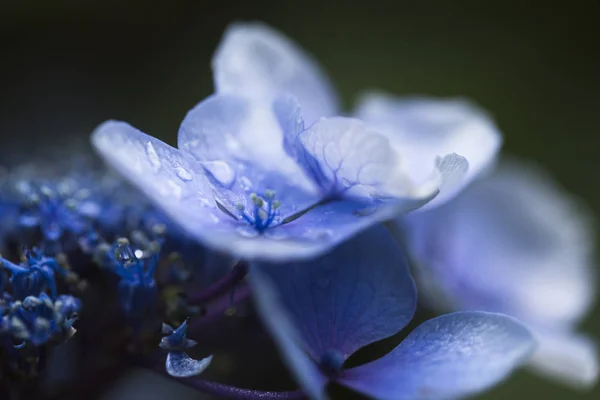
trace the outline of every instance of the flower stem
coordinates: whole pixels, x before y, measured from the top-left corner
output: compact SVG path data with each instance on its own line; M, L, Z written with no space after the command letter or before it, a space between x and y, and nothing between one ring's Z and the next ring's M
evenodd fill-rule
M300 390L281 392L273 391L264 391L239 388L220 383L194 378L180 379L179 381L204 393L214 395L226 399L269 400L286 400L305 399L306 397Z
M254 400L291 400L306 399L306 396L300 390L279 392L277 391L264 391L240 388L221 383L200 379L198 377L182 378L176 378L171 376L166 373L164 365L152 363L145 365L156 372L171 379L175 379L176 381L191 387L203 393L217 396L220 398L235 400L239 399Z
M250 297L251 291L249 285L242 285L237 287L231 299L229 296L224 296L214 301L206 307L206 312L203 316L193 317L190 321L190 332L205 324L214 320L218 317L225 315L227 311L236 305L246 300Z
M213 300L226 293L239 283L245 277L248 272L248 264L240 260L228 274L204 290L190 294L187 299L188 305L198 305Z

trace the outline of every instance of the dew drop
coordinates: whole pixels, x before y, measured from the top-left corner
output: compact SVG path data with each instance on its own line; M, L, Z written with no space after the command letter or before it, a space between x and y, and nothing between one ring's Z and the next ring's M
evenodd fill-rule
M238 179L243 190L251 190L252 188L252 183L249 178L243 176Z
M207 171L207 172L211 174L214 179L224 186L228 188L232 186L235 180L235 172L226 162L220 161L208 161L202 164Z
M199 199L203 206L211 208L214 208L216 204L215 203L213 199L210 199L206 197L200 196Z
M159 170L161 166L161 163L157 153L154 147L150 141L149 140L146 144L146 153L150 162L153 167L155 172Z
M186 169L180 166L178 166L175 168L177 176L183 181L186 182L190 181L193 179L193 175Z

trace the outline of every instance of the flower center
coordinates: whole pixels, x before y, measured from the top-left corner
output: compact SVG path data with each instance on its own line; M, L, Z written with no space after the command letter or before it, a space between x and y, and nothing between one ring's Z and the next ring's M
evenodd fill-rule
M268 227L272 225L279 214L278 209L280 206L280 201L275 199L275 191L271 190L266 190L264 195L262 198L255 193L250 194L250 199L253 203L248 210L242 203L238 203L236 207L239 213L241 218L260 233L264 232Z
M340 373L342 370L345 359L343 354L339 351L334 349L329 349L322 355L319 363L322 370L327 376L333 377Z

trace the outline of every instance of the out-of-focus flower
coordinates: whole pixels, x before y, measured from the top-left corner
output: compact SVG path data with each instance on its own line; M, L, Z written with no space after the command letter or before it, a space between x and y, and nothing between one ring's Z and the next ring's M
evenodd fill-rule
M338 109L330 84L314 62L292 43L271 29L258 24L236 24L228 30L213 60L217 93L201 102L188 113L179 130L177 150L124 123L111 121L104 123L93 134L92 141L99 153L113 166L166 211L171 217L203 243L245 259L280 260L314 257L378 221L386 220L427 203L441 191L450 193L463 181L470 161L455 152L486 142L499 142L496 131L483 114L473 108L445 107L448 119L426 132L431 142L429 146L415 146L413 137L408 137L406 147L401 134L393 135L381 128L376 117L366 123L358 119L335 116ZM410 115L416 122L429 118L431 104L422 104ZM491 146L477 162L482 164L493 158L497 146ZM417 166L405 162L404 147L411 151L410 158L425 160ZM470 130L470 121L480 125L480 129Z
M421 324L390 353L374 361L349 369L342 368L348 357L362 347L399 332L411 320L416 306L416 290L402 253L385 228L377 227L363 233L339 246L329 254L310 263L300 262L286 265L254 264L249 276L259 313L278 345L283 357L307 395L315 399L325 398L324 388L328 381L334 381L377 399L442 399L466 396L486 389L503 379L531 355L535 343L531 335L521 323L510 317L495 313L465 312L444 315Z
M530 363L535 369L550 376L578 386L589 386L597 380L598 363L595 347L589 339L576 332L577 325L592 305L595 289L593 254L594 237L590 223L590 217L580 203L558 188L550 178L536 168L518 162L505 163L491 176L474 183L454 200L436 209L411 215L405 219L408 248L419 273L422 291L431 304L447 310L483 310L505 313L519 318L534 330L540 345Z
M148 249L133 248L127 239L119 238L112 246L102 245L97 247L95 257L99 265L106 268L120 278L117 289L122 310L127 317L141 318L156 306L157 287L154 275L160 256L160 247L159 243L153 243Z
M55 259L29 250L25 256L25 261L18 265L0 257L0 369L5 377L18 378L35 376L42 371L47 360L47 353L49 349L69 339L75 332L73 326L81 306L80 300L70 295L63 294L57 295L55 273L62 277L66 276L66 272L60 267ZM5 279L5 270L11 275L7 285Z

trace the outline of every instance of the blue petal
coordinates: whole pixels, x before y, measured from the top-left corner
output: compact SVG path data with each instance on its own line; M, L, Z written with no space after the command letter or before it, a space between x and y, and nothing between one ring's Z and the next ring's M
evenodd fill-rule
M213 59L214 80L217 92L234 94L269 103L282 92L290 92L298 98L302 106L307 123L312 123L322 116L335 115L338 111L338 102L331 84L316 62L293 42L277 31L259 23L235 23L228 28Z
M428 321L416 328L403 342L387 355L375 361L346 371L339 382L362 393L381 400L450 399L468 396L487 389L504 379L530 356L535 344L533 337L527 329L515 319L503 315L479 312L461 312L441 316Z
M275 102L274 109L284 134L284 149L297 161L320 188L323 196L332 197L343 197L371 201L391 201L409 199L431 199L447 181L454 181L465 173L467 166L466 162L462 157L451 155L431 161L431 166L426 169L430 177L416 185L412 175L407 174L401 154L391 146L389 139L370 128L358 119L338 117L324 118L306 129L302 121L300 108L293 96L281 96Z
M598 380L598 353L596 344L590 338L569 332L538 330L535 334L539 345L529 364L536 372L547 377L555 379L579 389L588 389L594 386Z
M401 250L386 229L380 226L371 229L342 244L326 255L316 260L286 264L284 268L278 265L261 265L261 271L269 276L281 294L282 305L287 309L313 358L320 361L327 352L335 351L346 358L361 347L396 333L402 329L411 319L416 305L416 290ZM270 318L269 310L262 310L264 318Z
M316 363L307 353L300 334L294 325L294 320L282 304L274 282L255 265L248 276L249 281L252 286L252 293L261 318L267 329L272 335L284 361L288 366L305 394L311 399L320 400L327 398L324 392L328 380L319 369Z
M361 98L355 115L366 122L369 126L388 137L401 156L410 176L418 182L428 179L435 158L456 153L465 158L469 167L462 177L443 185L440 196L424 208L429 209L448 200L493 164L502 143L502 136L490 117L482 110L463 100L444 100L425 98L412 98L400 99L381 93L368 93Z
M547 176L531 166L514 162L503 164L494 175L474 183L454 200L434 210L406 216L408 248L429 288L423 287L422 292L428 300L445 299L441 305L455 309L493 311L512 315L529 324L546 328L570 329L588 312L593 302L595 289L594 270L594 234L584 207L565 193Z
M239 217L237 207L241 204L246 212L251 212L254 206L250 198L251 193L256 193L263 198L267 190L275 191L276 199L280 201L279 215L284 218L315 204L318 200L314 186L294 161L283 152L281 129L275 119L271 104L263 106L233 95L217 94L201 102L188 113L180 128L178 139L179 148L201 164L205 170L220 202L230 213Z
M170 352L167 356L165 366L168 374L174 377L182 378L194 376L201 374L210 364L212 360L212 356L210 356L200 360L193 359L185 353L181 351L176 352Z

